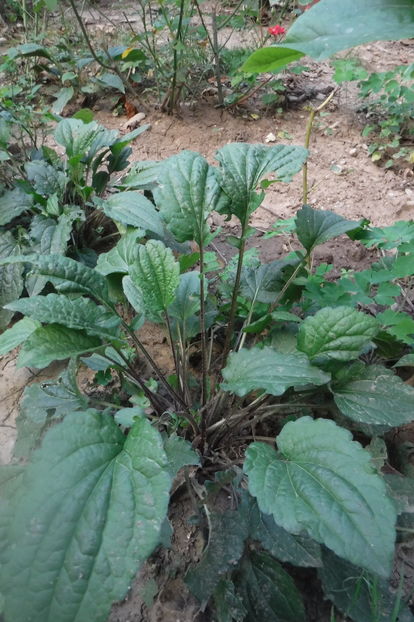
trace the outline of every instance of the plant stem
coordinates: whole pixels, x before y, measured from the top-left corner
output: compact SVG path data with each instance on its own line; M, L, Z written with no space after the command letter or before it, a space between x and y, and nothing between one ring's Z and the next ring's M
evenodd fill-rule
M251 303L250 309L248 315L248 316L245 321L239 334L239 338L238 340L239 342L237 347L237 351L241 349L243 347L245 340L247 336L247 333L242 331L250 325L256 301L256 296L258 295L255 295Z
M311 107L306 127L305 134L305 138L304 145L306 149L309 149L310 142L313 126L314 119L317 113L321 111L331 100L337 91L340 86L336 86L331 92L327 98L316 108ZM303 204L306 205L308 200L308 171L307 160L303 167Z
M120 79L131 96L136 97L136 93L132 88L127 81L125 81L121 73L118 68L115 64L107 64L100 59L97 55L93 47L90 39L82 19L78 11L74 0L69 0L69 3L75 15L77 21L84 37L86 43L94 59L102 68L107 69L116 73ZM108 54L108 60L111 60Z
M26 0L22 0L22 14L23 24L25 35L25 41L27 41L27 15L26 4Z
M128 333L130 335L136 346L146 359L153 369L156 374L158 378L172 398L178 402L184 409L188 410L188 407L182 399L175 391L167 381L162 372L142 343L137 337L134 332L122 318L122 324L124 328Z
M285 0L285 3L281 9L279 18L280 22L284 18L289 6L290 2L290 0Z
M235 319L237 308L237 300L239 289L246 242L246 232L248 219L247 216L242 224L242 231L240 239L240 244L237 269L232 298L228 325L223 353L223 367L225 366L228 354L230 350L232 334L233 334Z
M186 341L185 322L183 322L183 330L181 334L180 326L178 321L177 326L179 349L179 353L180 377L182 382L183 394L183 398L186 403L190 403L190 397L189 390L187 382L187 358Z
M217 85L218 105L223 106L224 102L222 80L220 62L220 50L218 42L218 30L216 10L216 6L213 7L212 20L212 25L213 39L211 37L202 13L198 0L194 0L194 3L200 18L201 23L205 30L214 58L214 69Z
M269 313L275 310L280 301L290 285L296 277L299 271L303 266L307 264L309 255L307 253L301 260L298 264L293 272L286 282L273 303L271 305L269 309Z
M103 406L107 408L118 409L120 408L120 405L109 402L103 400L93 399L89 398L89 399L94 405L99 406Z
M163 406L160 404L158 396L151 391L145 384L145 383L141 378L135 371L127 359L123 354L121 350L112 345L112 346L117 353L124 362L128 369L126 372L129 377L135 382L136 382L159 415L161 415L164 410ZM117 365L119 364L110 357L106 356L108 360Z
M228 105L227 108L231 108L242 103L248 99L253 95L261 88L267 84L270 80L274 79L274 75L272 75L266 79L255 86L237 100Z
M184 400L178 394L168 382L162 372L149 353L138 338L136 336L134 332L122 318L122 324L129 334L137 347L145 357L155 372L158 378L172 398L182 407L185 413L184 417L188 420L196 434L197 434L199 430L198 425Z
M221 25L221 29L224 29L231 20L237 13L239 9L245 0L239 0L238 4L235 7L232 13L231 13L222 21ZM223 44L219 50L223 49L224 45ZM231 31L234 32L234 29Z
M203 407L206 404L208 393L207 345L206 339L205 318L205 274L204 251L204 245L202 239L199 246L200 254L200 323L201 343L202 365L202 386L201 403Z
M169 384L158 366L149 353L130 327L118 312L115 306L103 298L99 298L97 299L121 319L121 324L125 331L129 334L138 350L141 352L156 374L161 383L162 383L171 397L181 405L184 409L192 418L194 422L195 422L186 403L182 399Z
M177 44L182 42L181 37L182 25L184 14L185 0L180 0L180 6L179 19L176 32L175 39L173 45L173 75L168 104L167 111L168 109L168 114L172 114L176 105L176 88L177 84L178 62L178 57Z
M220 62L219 46L218 41L218 31L217 20L216 7L215 4L213 8L212 19L213 43L213 50L215 66L215 75L217 86L218 106L222 107L224 103L223 89L222 80Z
M183 393L183 389L180 376L177 355L172 334L171 324L169 315L167 309L164 310L165 318L169 336L171 349L172 351L177 379L178 385L181 389L181 393Z

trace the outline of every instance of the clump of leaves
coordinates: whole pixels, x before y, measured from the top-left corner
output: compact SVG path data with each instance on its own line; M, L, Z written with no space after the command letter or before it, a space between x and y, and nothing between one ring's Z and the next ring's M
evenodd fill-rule
M31 252L65 254L70 246L74 254L90 245L88 237L94 223L92 239L99 238L99 221L96 217L97 203L100 197L109 187L111 176L129 166L128 158L131 152L130 143L149 126L143 126L124 136L119 136L117 131L107 129L90 119L90 111L83 111L78 115L83 118L64 119L58 123L54 132L55 141L65 149L65 160L61 160L56 151L48 147L32 151L32 159L25 163L12 188L5 190L0 198L0 238L2 242L2 258L13 252ZM27 275L25 286L30 296L39 294L47 282L46 278ZM3 128L3 136L11 141L7 120L0 117L0 129ZM2 289L2 303L10 295L8 286ZM135 194L131 192L123 195L125 200ZM20 292L24 282L19 279ZM110 223L114 233L118 229ZM95 261L92 253L89 261ZM2 270L10 272L10 267ZM109 199L107 205L113 205Z
M413 79L414 75L414 64L397 67L390 71L371 74L359 84L361 96L365 102L365 108L369 117L369 124L363 129L363 135L369 137L369 153L373 162L382 162L386 168L405 162L413 164L414 158L413 140L414 134L414 125L412 119L412 110L414 99Z
M368 122L364 127L362 135L369 138L368 151L373 161L383 164L387 168L406 162L412 163L414 150L412 146L414 131L411 112L414 99L414 90L412 86L414 71L414 64L398 66L388 72L376 72L370 73L362 66L357 58L340 59L333 62L335 68L334 79L339 83L358 80L359 92L362 102L359 108L365 113Z
M378 586L381 602L392 611L396 601L387 582L391 572L398 514L392 498L398 495L373 464L370 452L354 439L351 430L367 441L413 420L414 389L383 365L371 365L360 356L371 352L383 326L380 320L347 304L322 305L316 310L302 305L315 247L338 235L360 233L361 224L305 205L297 214L294 227L302 249L264 265L246 262L246 242L253 232L249 219L264 199L263 179L270 174L285 182L301 169L308 153L301 147L227 144L215 154L219 166L212 166L199 154L187 150L161 163L138 167L126 177L130 186L152 188L155 205L140 191L119 192L97 202L106 215L125 225L116 247L100 256L95 269L58 254L10 254L0 262L2 270L27 272L50 283L50 293L17 299L20 292L8 295L5 311L25 316L0 336L0 353L22 344L17 365L43 368L54 360L71 358L70 368L57 385L27 389L18 423L17 457L26 459L2 469L5 496L0 511L4 537L2 581L6 622L54 620L104 622L113 601L123 598L137 569L159 543L173 477L183 465L219 468L216 449L237 447L245 456L231 476L218 473L216 482L205 486L205 502L210 534L200 565L189 570L186 583L201 603L213 603L219 620L254 620L259 610L266 620L298 621L306 619L301 594L282 563L319 568L325 591L337 606L359 622L370 603L363 589L352 602L343 593L344 582L363 573ZM223 272L209 246L215 236L210 225L213 210L239 221L239 235L228 239L238 252L235 261ZM146 321L161 324L169 338L175 373L168 377L142 342L139 330ZM118 379L117 397L81 394L75 382L78 358L95 371L112 372ZM230 483L235 491L236 509L219 512L209 505L208 493ZM270 424L272 437L249 443L249 433ZM197 349L201 367L194 371L189 356ZM164 243L166 228L178 256ZM192 253L181 245L193 242Z

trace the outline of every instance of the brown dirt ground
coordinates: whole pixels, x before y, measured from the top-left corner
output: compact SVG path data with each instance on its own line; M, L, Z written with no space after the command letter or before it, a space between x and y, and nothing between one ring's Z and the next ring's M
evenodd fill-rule
M310 195L309 202L316 208L333 210L350 219L367 218L376 225L388 225L397 220L414 219L414 180L412 171L386 171L373 164L367 156L367 146L361 136L361 120L355 112L355 95L350 87L341 87L328 108L328 115L316 121L312 138L309 165ZM197 150L213 164L215 150L229 142L263 142L271 131L280 143L303 144L307 114L305 106L287 111L279 117L258 112L254 101L232 113L214 108L214 101L200 101L194 108L182 106L180 118L171 118L152 108L144 121L151 123L151 130L139 137L133 146L132 161L165 158L184 149ZM210 612L200 613L198 604L189 593L181 578L189 564L200 557L204 544L198 531L187 522L193 511L189 499L182 493L171 506L171 519L175 528L171 549L162 550L150 558L125 602L114 607L108 622L201 622L214 620ZM53 367L38 373L26 369L18 370L15 365L16 352L3 357L0 366L0 463L9 463L15 436L15 420L20 396L28 383L56 375L57 368ZM253 241L259 247L264 261L274 259L287 250L287 241L283 238L262 239L261 235L278 219L292 217L301 204L301 179L298 175L292 183L271 186L262 205L253 216L252 223L259 230ZM355 52L371 70L384 70L395 65L414 61L413 48L402 43L385 43L367 45ZM318 252L317 260L333 263L339 268L363 268L370 261L370 254L361 246L349 243L345 237L325 245ZM307 75L301 77L303 88L316 87L316 96L310 103L316 106L323 100L319 87L331 84L329 67L324 64L319 66L313 65ZM95 118L109 128L121 129L126 117L117 117L104 108L106 102L99 102ZM318 594L309 599L309 622L319 622L329 619L329 606L314 604L322 595ZM153 340L153 352L155 356L165 351L164 336L156 333ZM227 258L223 239L217 237L217 244ZM231 229L237 225L231 222L225 229ZM214 224L223 224L218 217Z

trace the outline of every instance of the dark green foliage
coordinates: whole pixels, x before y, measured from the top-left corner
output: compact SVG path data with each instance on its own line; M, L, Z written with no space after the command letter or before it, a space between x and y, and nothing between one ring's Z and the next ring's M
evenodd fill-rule
M90 163L102 147L111 150L117 139L98 125L67 122L59 126L58 139L67 147L69 169L40 164L28 168L38 196L46 197L47 214L35 214L30 230L38 242L37 253L17 254L11 234L4 234L10 250L0 261L0 269L17 275L18 292L6 291L5 310L26 315L0 337L0 353L22 344L18 364L41 368L56 360L74 358L57 383L27 388L21 407L15 456L28 462L23 474L5 469L4 478L9 497L0 509L1 524L12 546L5 546L4 594L6 622L54 622L58 613L63 622L105 622L112 601L123 597L135 572L158 543L166 541L165 522L170 484L179 469L185 469L188 484L190 469L203 469L218 449L229 447L265 420L275 432L277 447L259 441L248 445L243 469L218 473L213 482L196 483L199 523L205 518L207 542L199 564L189 568L185 582L203 606L215 604L218 620L225 622L262 619L289 622L306 620L300 593L284 564L322 569L321 545L340 557L344 565L321 575L328 594L340 609L355 613L349 596L338 598L332 576L347 573L350 564L374 577L384 596L380 609L384 616L390 601L387 581L395 545L396 510L390 498L397 497L408 515L406 492L387 486L371 455L381 433L413 420L414 390L390 369L367 361L376 346L398 348L398 360L412 336L405 311L385 311L374 317L364 311L364 304L398 299L412 276L413 231L410 223L380 230L305 206L298 213L294 226L303 250L261 266L254 251L243 252L251 230L248 219L263 200L266 174L287 180L300 169L307 151L299 147L230 144L218 152L219 167L208 164L202 156L188 151L152 168L150 179L139 180L139 171L130 178L131 188L94 201L107 216L118 222L122 233L113 248L100 257L95 268L63 255L71 220L57 199L82 164L79 149ZM345 233L384 250L382 260L367 271L343 276L330 289L325 266L312 268L312 252L317 245ZM223 272L213 251L205 249L212 239L208 218L213 210L238 217L243 228L239 238L228 240L239 252ZM145 319L163 325L171 347L174 373L167 377L141 339ZM81 393L76 378L79 359L97 373L94 388ZM377 440L364 449L345 427L348 422ZM214 501L229 486L233 505L218 511ZM139 192L150 183L155 204ZM199 251L192 252L181 243L195 240ZM213 364L213 347L218 347L217 365ZM24 286L30 296L17 299ZM24 585L27 597L23 606L20 597ZM410 353L400 362L410 365Z

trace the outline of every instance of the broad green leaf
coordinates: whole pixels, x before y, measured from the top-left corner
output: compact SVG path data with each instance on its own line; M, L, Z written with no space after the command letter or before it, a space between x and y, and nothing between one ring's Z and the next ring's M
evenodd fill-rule
M129 428L133 426L135 421L137 417L141 417L145 415L145 409L140 407L130 407L128 408L123 408L117 411L114 416L114 419L116 423L125 427Z
M190 590L201 603L205 603L214 592L221 578L236 565L243 553L245 541L248 535L248 528L246 523L240 520L238 513L233 511L228 511L221 513L211 513L209 522L210 530L208 544L198 565L188 570L185 581Z
M250 268L247 267L243 270L241 284L241 294L256 302L273 303L285 284L289 275L285 273L291 268L295 268L301 259L293 257L280 260L275 260L269 263L261 265L257 268L254 267Z
M12 522L14 518L15 508L15 504L24 471L24 466L20 465L0 465L0 562L2 566L7 560L10 544L8 533L9 526Z
M125 225L129 225L148 232L153 233L159 236L163 236L163 226L159 214L156 210L152 202L139 192L131 191L117 193L104 200L100 200L96 203L104 212L108 217Z
M0 226L3 226L9 223L15 218L32 207L33 201L32 195L27 194L19 188L15 188L12 190L6 190L0 197Z
M412 37L414 32L414 9L412 0L364 0L357 3L353 0L322 0L300 16L289 30L282 43L255 52L243 67L244 71L258 72L271 71L299 58L303 55L308 55L317 60L323 60L342 50L348 49L374 40L398 40ZM283 65L279 64L286 59Z
M323 0L306 12L293 24L281 46L294 48L318 60L326 59L339 51L377 40L398 40L411 37L414 33L414 9L412 0L365 0L356 5L354 0L342 0L340 5L334 0Z
M287 562L296 566L309 567L318 567L322 565L320 546L313 540L305 536L295 535L291 534L277 524L271 515L262 513L259 508L256 500L250 497L249 504L250 515L249 520L249 538L257 541L274 557L283 562Z
M374 436L371 440L365 447L366 451L370 453L371 457L371 461L374 466L380 474L385 465L388 460L388 455L387 446L385 442L382 438L378 436Z
M333 386L332 390L335 402L342 414L351 419L366 424L386 426L390 428L410 423L414 420L414 388L402 381L402 379L379 366L366 366L357 379L352 379L348 382L340 383Z
M296 232L299 239L306 250L310 252L317 246L333 238L360 227L361 222L346 220L334 212L321 210L316 210L305 204L297 213L296 220Z
M263 552L257 553L252 551L249 555L244 557L238 577L238 592L247 610L246 622L256 622L260 620L268 622L305 622L305 612L301 596L293 580L277 561L268 554Z
M121 93L125 93L125 88L124 84L119 76L114 73L106 72L98 76L97 80L105 86L120 91Z
M2 308L7 303L17 298L21 295L23 288L23 279L22 275L23 267L20 263L14 263L14 256L19 249L16 241L10 232L0 232L0 325L0 330L6 328L14 313ZM8 265L9 261L12 262Z
M385 484L370 462L370 455L356 442L352 441L351 433L329 420L302 417L296 421L286 424L277 438L278 452L268 445L256 442L250 445L246 451L245 470L248 476L249 491L256 497L261 512L273 514L275 522L291 533L298 534L305 531L318 542L323 543L338 555L359 566L386 578L390 573L394 550L396 512L393 504L387 497Z
M111 367L118 367L121 369L125 368L126 364L122 357L118 353L111 345L104 350L104 355L97 354L93 354L89 357L81 357L81 361L91 369L95 371L104 371ZM127 359L129 355L128 350L120 350Z
M262 333L271 323L271 318L272 320L271 314L266 314L261 316L258 320L254 321L243 327L243 332L249 334L253 333L258 334Z
M172 251L159 241L150 240L144 245L140 245L137 258L130 270L130 275L133 282L142 292L145 308L151 313L155 315L162 311L165 311L173 301L175 292L179 283L179 264L175 260Z
M414 479L411 477L400 475L386 473L384 477L390 495L394 500L398 514L407 513L414 514Z
M137 421L126 439L111 417L91 411L73 413L49 431L25 474L23 484L24 493L20 496L9 532L13 553L4 570L3 582L6 588L5 618L17 622L102 622L107 620L112 602L123 599L137 570L158 543L161 526L166 514L171 480L166 469L166 458L159 433L144 417Z
M274 311L271 315L272 319L273 319L278 322L288 322L301 323L302 319L298 316L290 312L284 311Z
M59 170L50 164L43 160L34 160L25 164L25 170L28 178L36 192L37 193L44 196L49 196L55 194L61 196L65 189L67 181L67 177L65 173Z
M311 359L333 359L341 361L347 361L358 358L363 349L378 332L379 326L377 320L373 317L346 306L332 308L327 307L320 310L313 316L307 317L302 323L299 329L297 344L298 349L306 354Z
M72 230L74 220L83 220L80 210L73 209L68 213L61 214L57 219L38 214L33 218L30 229L30 236L35 246L41 254L59 254L64 255L66 251L68 241ZM47 203L50 207L50 202Z
M296 332L290 327L288 327L272 332L271 345L273 349L282 354L287 354L298 353L297 346L297 336Z
M56 127L54 134L56 142L64 147L68 158L79 156L85 156L91 148L97 136L101 133L104 128L94 121L90 123L85 123L80 119L69 118L61 120Z
M20 405L20 411L16 420L17 438L13 453L14 457L19 459L23 458L27 459L41 441L47 429L52 425L58 422L69 413L86 408L88 400L78 389L76 381L76 368L75 361L71 361L66 369L56 380L34 384L26 387Z
M47 199L46 203L45 210L48 216L55 217L55 218L59 216L61 212L61 208L59 204L58 194L53 194ZM77 212L80 214L80 210Z
M190 442L174 434L173 434L167 438L164 443L164 449L166 453L168 461L168 468L172 478L174 477L181 468L188 465L200 465L200 459L197 453L193 450Z
M61 214L57 220L53 218L49 218L42 215L37 215L33 218L30 231L30 235L34 243L35 250L44 255L65 255L68 242L70 238L74 220L78 219L78 212L74 211L67 214ZM27 275L25 284L28 291L29 295L37 295L43 290L48 280L46 277L38 275Z
M17 311L38 321L47 324L52 323L61 324L70 328L81 330L85 330L87 334L109 339L116 337L121 320L122 319L104 307L96 305L92 300L83 297L75 298L70 298L64 295L51 293L46 296L33 296L29 298L24 298L10 303L6 306L9 310Z
M72 98L75 92L74 88L75 87L71 86L61 88L57 94L56 100L53 104L51 109L54 114L60 115L66 106Z
M249 73L256 73L269 72L284 68L287 65L298 60L304 56L304 54L296 50L287 48L281 48L274 46L270 46L256 50L252 54L242 66L242 70Z
M150 129L151 125L149 124L145 124L128 133L128 134L123 135L116 140L110 147L112 154L119 155L124 149L127 146L137 138L141 134Z
M128 172L116 185L123 190L153 190L157 184L159 173L160 163L156 161L144 161L140 162L132 163L130 170Z
M116 246L106 253L101 253L98 258L96 269L99 272L104 275L115 273L121 273L128 274L129 268L132 265L136 258L138 250L138 240L144 237L145 233L143 230L136 229L131 231L127 231L121 238L116 245Z
M248 217L259 205L264 193L256 194L256 188L263 176L270 172L275 173L280 181L290 181L293 175L300 171L306 159L308 152L303 147L279 145L272 147L268 147L260 144L232 143L226 145L216 152L216 158L220 164L220 168L218 172L220 184L227 196L227 201L215 209L229 215L236 215L243 224Z
M191 271L180 275L180 279L178 287L175 294L174 300L168 309L168 312L171 319L172 333L177 339L182 339L184 342L198 334L200 330L200 320L197 314L200 309L200 273L197 271ZM208 292L207 285L204 290L206 297ZM206 321L208 318L206 313L206 315Z
M55 360L63 360L67 358L88 352L101 346L102 342L100 338L88 335L84 332L56 324L52 324L38 328L34 331L26 341L19 354L17 367L22 367L26 366L30 367L43 368L47 366Z
M386 310L378 314L377 318L380 323L386 327L386 332L407 345L414 346L414 319L409 314L404 312L394 311L391 309L386 309ZM413 265L413 258L410 256L411 265ZM389 278L394 278L390 273Z
M290 386L299 389L309 384L322 385L330 381L330 375L311 365L307 357L302 354L282 354L269 347L260 348L254 347L250 349L242 349L238 352L230 354L227 365L222 372L224 381L221 386L226 391L230 391L241 397L254 390L262 389L268 394L277 396L283 394Z
M403 601L398 605L397 601L398 595L385 580L368 574L350 563L338 557L326 548L323 552L323 566L317 570L322 583L325 596L329 598L342 613L356 622L367 622L371 620L378 622L413 622L414 618L408 607ZM399 616L395 617L394 606Z
M193 240L199 244L205 244L210 234L210 229L207 223L208 216L220 200L222 191L218 183L215 171L200 154L189 151L183 151L179 154L171 157L159 165L158 180L158 186L154 192L156 203L170 231L179 242Z
M414 354L407 354L402 357L394 366L395 367L408 366L414 366Z
M4 260L0 259L0 266L9 263L28 263L33 265L37 274L48 277L58 291L64 293L80 293L89 295L101 301L109 301L108 285L105 277L95 270L75 260L55 254L49 255L42 255L32 254L30 255L21 255L8 258ZM14 296L13 300L17 298L19 294Z
M144 303L142 291L136 286L130 276L126 275L122 280L122 287L126 298L137 314L144 314Z
M112 148L112 146L116 144L118 140L119 132L116 130L110 130L103 126L99 124L99 130L94 137L94 138L86 156L87 161L91 162L94 157L100 150L104 149L104 151L98 159L92 165L96 171L97 163L101 161L107 150ZM108 159L109 161L110 157L109 155Z
M236 594L234 584L230 581L223 579L221 579L214 593L215 612L217 616L217 622L244 622L247 612L240 597Z
M371 227L362 231L358 237L363 244L368 247L377 246L386 250L396 248L405 243L410 243L414 238L414 221L398 221L385 228Z
M58 0L44 0L45 5L48 10L51 11L55 10L57 8L58 4Z
M1 356L18 346L23 342L40 326L39 322L26 317L16 323L10 328L3 332L0 336L0 356Z
M200 310L200 273L197 271L191 271L180 275L180 279L173 303L170 306L168 310L170 316L179 320L183 323L189 318L195 314Z
M11 53L12 50L17 52L17 56L35 56L44 57L48 59L53 62L54 62L52 57L49 53L47 49L41 45L34 43L26 43L21 45L20 45L15 48L11 48L8 52L8 56L15 57Z

